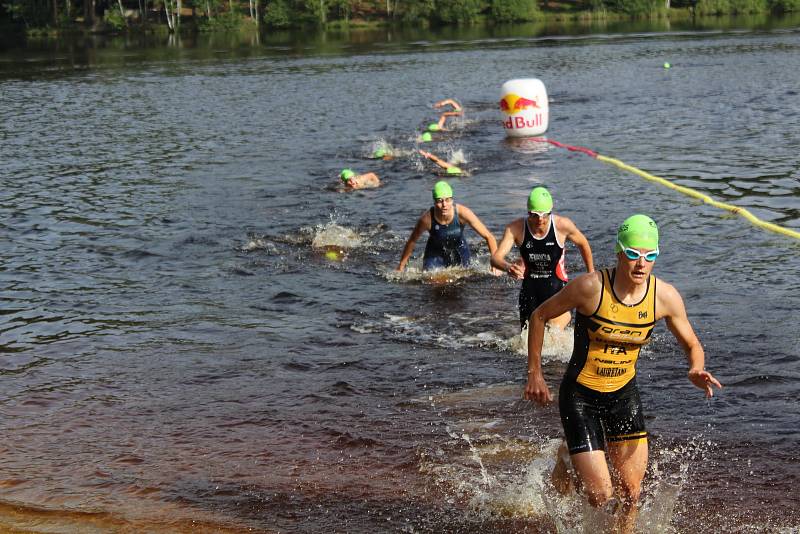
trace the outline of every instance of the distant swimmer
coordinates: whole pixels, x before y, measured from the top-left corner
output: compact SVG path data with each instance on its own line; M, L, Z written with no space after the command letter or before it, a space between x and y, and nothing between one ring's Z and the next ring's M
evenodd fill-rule
M419 149L418 152L424 157L434 162L438 166L443 169L446 174L451 175L462 175L466 174L464 170L454 164L448 162L429 152Z
M583 274L533 311L528 342L528 371L524 397L543 406L553 400L542 373L541 355L545 323L575 308L574 349L559 389L559 410L577 488L594 508L612 516L614 521L613 533L632 533L638 510L641 486L648 462L648 438L636 378L636 363L641 347L650 341L656 321L664 319L688 358L688 379L709 398L713 396L713 387L722 388L720 382L705 370L704 351L688 319L682 298L674 287L651 274L660 251L658 229L654 221L648 216L637 214L626 219L618 229L616 243L617 260L615 268ZM564 460L560 454L553 475L565 474ZM557 488L565 486L554 481Z
M521 328L525 326L533 310L564 287L568 280L565 264L565 244L567 240L572 241L578 248L588 272L594 272L594 267L591 249L587 239L569 218L552 214L553 201L549 191L543 187L536 187L531 192L528 199L528 216L517 219L507 225L496 252L492 255L491 264L514 278L523 281L519 296L519 313ZM553 318L549 324L563 329L570 322L570 314L568 310L563 315ZM511 264L504 259L514 244L519 248L520 260Z
M422 214L405 245L397 270L404 270L414 250L416 242L425 231L430 232L423 258L423 270L456 266L468 266L470 261L470 253L468 244L464 236L464 228L467 223L485 240L491 253L496 250L496 241L494 237L475 214L468 207L453 202L453 192L451 187L446 181L438 181L432 191L434 206Z
M371 172L363 174L357 174L350 169L343 169L340 174L340 178L347 190L374 188L381 186L380 178L375 173Z
M463 109L459 103L452 99L445 99L433 104L434 108L449 106L453 107L452 111L445 111L441 114L437 123L433 123L428 126L428 131L446 131L445 125L448 118L450 117L463 115Z
M425 143L434 141L434 139L432 135L429 131L426 131L419 135L416 142L420 143Z
M394 149L388 144L384 142L380 142L374 149L369 157L372 159L377 159L390 160L394 159L396 155Z

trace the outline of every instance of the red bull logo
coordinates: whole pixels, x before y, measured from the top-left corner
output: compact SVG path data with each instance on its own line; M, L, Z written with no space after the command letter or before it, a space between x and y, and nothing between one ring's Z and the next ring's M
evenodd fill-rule
M513 93L507 93L499 102L500 109L508 117L503 121L503 125L506 130L515 130L537 128L544 126L544 119L541 106L538 103L536 99L529 99Z
M499 103L500 109L505 113L511 115L518 113L525 110L534 109L541 109L539 105L535 99L529 99L510 92L502 98Z

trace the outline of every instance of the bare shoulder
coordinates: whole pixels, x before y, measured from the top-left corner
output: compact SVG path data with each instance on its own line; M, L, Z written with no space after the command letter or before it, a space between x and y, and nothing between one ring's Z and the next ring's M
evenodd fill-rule
M602 275L598 272L582 274L567 284L567 286L558 293L564 301L581 313L585 315L591 315L596 309L599 304L602 287Z
M506 230L510 231L516 237L521 241L522 239L523 232L526 219L524 218L518 218L509 223L506 227Z
M469 208L466 206L462 204L456 204L456 208L460 216L473 217L475 216L474 212Z
M655 278L657 291L656 297L657 299L657 319L665 317L669 317L677 315L685 315L685 309L682 297L676 288L672 285L659 278Z
M599 294L602 289L602 271L594 271L594 272L582 274L573 280L569 285L574 284L576 287L582 294L589 295Z
M422 225L426 227L426 228L430 228L431 224L431 209L426 209L420 216L418 221L418 225Z
M569 234L577 228L575 224L572 220L567 217L558 215L554 215L556 229L565 234Z

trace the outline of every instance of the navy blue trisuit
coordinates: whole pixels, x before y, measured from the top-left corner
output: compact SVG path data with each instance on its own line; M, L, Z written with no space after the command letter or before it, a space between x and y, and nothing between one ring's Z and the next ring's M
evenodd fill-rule
M464 237L464 225L459 221L457 205L454 205L454 219L448 224L440 224L434 216L434 207L430 208L431 225L428 238L423 257L423 270L427 270L455 266L468 266L470 259L470 252L467 241Z

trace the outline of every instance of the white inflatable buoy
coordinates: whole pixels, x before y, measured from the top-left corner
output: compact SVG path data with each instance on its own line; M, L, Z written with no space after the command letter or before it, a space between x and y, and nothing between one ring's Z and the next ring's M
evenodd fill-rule
M539 79L531 78L509 80L503 84L501 90L501 98L499 104L503 120L503 124L507 137L525 137L539 135L545 132L548 127L548 112L549 108L547 93L544 85Z

